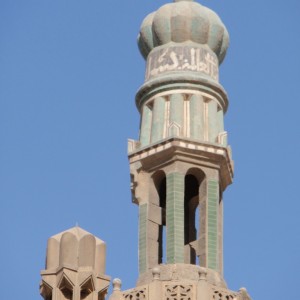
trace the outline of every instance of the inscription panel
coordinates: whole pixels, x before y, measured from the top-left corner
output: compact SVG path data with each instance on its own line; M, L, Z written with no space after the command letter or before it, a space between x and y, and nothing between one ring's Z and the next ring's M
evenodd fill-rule
M172 72L185 71L196 72L200 72L205 74L209 76L214 80L218 81L219 77L218 59L214 53L202 47L180 46L172 46L170 47L156 50L149 54L147 61L146 76L146 81L154 77L163 73Z

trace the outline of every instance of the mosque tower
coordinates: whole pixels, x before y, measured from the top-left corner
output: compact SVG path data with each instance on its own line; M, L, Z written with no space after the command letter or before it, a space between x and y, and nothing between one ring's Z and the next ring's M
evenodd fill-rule
M219 82L219 66L225 57L229 42L229 36L226 28L216 13L193 0L175 0L147 16L142 23L138 40L139 49L146 61L145 82L138 91L136 97L136 104L141 116L139 141L128 140L128 154L130 165L132 200L139 208L139 275L136 287L122 292L120 279L113 280L113 291L109 300L252 300L244 287L236 292L229 290L223 277L223 193L228 185L232 184L233 172L233 163L223 119L228 107L228 100L226 92ZM103 300L107 292L110 280L105 274L105 243L80 228L76 227L48 239L46 267L42 273L41 294L45 300Z
M219 66L225 57L229 42L229 36L226 28L216 13L193 0L174 0L174 2L164 5L146 17L142 23L138 40L139 49L146 61L145 82L136 94L136 104L141 116L139 141L129 140L129 155L132 195L132 201L139 206L139 278L135 289L123 292L123 298L132 300L145 299L189 300L224 299L250 299L244 287L238 292L229 291L223 278L223 193L228 185L232 184L233 172L233 163L223 119L228 107L228 100L226 92L219 82Z

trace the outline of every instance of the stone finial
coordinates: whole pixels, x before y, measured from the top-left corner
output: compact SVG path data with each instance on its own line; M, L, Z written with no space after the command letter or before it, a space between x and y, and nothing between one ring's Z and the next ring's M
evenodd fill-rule
M155 267L152 269L153 279L155 280L159 280L160 278L160 268L159 267Z
M119 291L121 290L122 282L119 278L115 278L112 283L113 287L113 291Z
M113 291L109 299L110 300L124 300L124 299L123 295L121 291L122 281L120 279L116 278L113 281L112 286L113 284Z
M205 268L201 267L200 266L198 273L199 271L199 280L207 280L207 270Z
M243 287L239 289L239 291L237 299L240 300L251 300L251 298L249 294L248 293L246 288Z

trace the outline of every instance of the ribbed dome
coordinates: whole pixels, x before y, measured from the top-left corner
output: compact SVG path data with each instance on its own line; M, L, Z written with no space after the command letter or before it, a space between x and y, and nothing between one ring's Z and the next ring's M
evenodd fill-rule
M174 0L174 3L170 3L163 6L156 11L148 15L143 21L138 38L139 49L144 57L146 59L151 50L158 46L164 45L172 42L175 43L181 43L189 41L199 44L208 46L217 56L219 60L219 65L223 61L229 44L229 36L226 28L216 13L204 6L190 0Z
M99 273L104 274L105 272L105 243L90 233L77 226L51 237L48 241L46 265L46 269L54 269L59 267L68 266L77 269L78 267L93 268Z

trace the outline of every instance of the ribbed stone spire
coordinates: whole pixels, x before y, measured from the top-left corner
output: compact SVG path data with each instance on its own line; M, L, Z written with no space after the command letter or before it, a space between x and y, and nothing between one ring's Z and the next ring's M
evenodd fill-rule
M51 237L48 241L46 264L46 268L41 272L42 280L40 287L40 292L45 300L90 300L95 299L104 300L109 285L110 279L105 273L106 247L104 242L81 228L77 226Z

